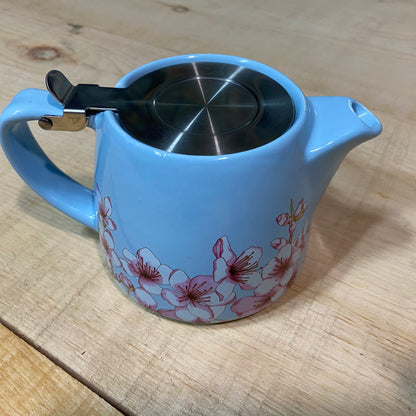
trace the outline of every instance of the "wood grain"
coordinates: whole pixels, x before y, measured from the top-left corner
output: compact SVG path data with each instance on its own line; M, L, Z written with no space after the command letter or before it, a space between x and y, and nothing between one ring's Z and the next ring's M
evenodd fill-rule
M107 403L38 352L2 325L0 325L0 403L1 415L10 415L19 416L36 415L85 416L95 415L99 416L110 415L122 415Z
M217 52L245 56L276 67L295 81L309 95L350 95L364 103L383 121L383 135L353 150L342 164L315 213L306 263L294 285L276 305L253 317L222 325L197 327L173 322L146 312L125 297L112 282L99 253L96 235L51 207L30 191L0 154L0 318L59 361L72 374L126 409L132 415L409 415L416 414L416 258L414 249L416 242L416 106L414 102L416 57L414 23L416 19L416 6L410 1L291 1L163 2L120 0L116 2L94 0L66 2L17 0L0 2L0 72L2 109L18 90L28 87L43 88L43 76L52 67L63 70L72 80L112 85L125 73L146 62L170 55L197 52ZM61 134L36 131L40 142L59 166L82 183L91 186L93 179L94 139L92 133ZM37 47L45 48L41 55L53 59L39 59Z

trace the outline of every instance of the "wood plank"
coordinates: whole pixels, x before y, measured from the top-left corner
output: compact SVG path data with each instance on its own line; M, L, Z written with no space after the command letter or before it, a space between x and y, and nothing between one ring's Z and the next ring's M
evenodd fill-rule
M351 95L364 101L366 91L370 92L371 106L374 111L393 111L396 101L391 94L400 91L400 102L410 104L401 106L400 117L414 114L412 89L405 87L414 84L412 65L415 54L414 48L415 36L413 28L416 12L414 3L407 0L398 0L393 3L379 0L350 0L347 5L341 1L318 0L313 2L264 0L255 2L247 0L239 1L195 0L191 2L187 1L120 0L115 3L108 2L104 8L99 0L92 1L74 0L69 2L17 0L16 4L59 20L62 26L73 24L82 26L78 34L83 38L84 30L91 28L131 40L136 43L162 47L168 55L195 53L221 53L242 56L260 61L278 69L297 82L308 95ZM137 56L141 53L133 48L123 59Z
M54 66L64 71L72 79L112 86L120 76L142 63L177 53L218 52L245 56L270 64L293 78L307 94L350 95L362 101L378 115L385 126L382 136L357 148L345 159L315 214L307 260L303 271L287 294L274 306L253 317L223 325L199 327L179 324L148 313L124 297L115 287L100 258L96 235L53 209L34 194L21 182L1 153L0 158L0 269L0 317L31 340L132 414L173 415L247 414L278 415L410 415L416 412L416 306L415 210L416 202L416 126L414 97L415 33L416 8L410 1L384 2L281 1L167 2L121 0L115 4L107 1L66 2L16 0L1 2L0 50L1 104L2 108L18 89L43 86L43 75ZM59 166L86 185L92 184L94 149L92 133L61 134L41 132L40 141ZM60 51L52 60L34 59L30 52L41 45ZM189 11L174 11L178 7L187 7Z
M0 324L0 407L2 415L27 416L25 415L70 416L95 415L99 416L110 415L122 415L118 411L68 374L5 327Z

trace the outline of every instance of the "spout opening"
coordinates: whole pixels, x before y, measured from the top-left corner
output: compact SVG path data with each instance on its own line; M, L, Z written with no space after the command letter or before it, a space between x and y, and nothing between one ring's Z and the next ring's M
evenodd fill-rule
M351 111L352 110L360 120L363 123L376 134L380 133L382 128L379 120L365 107L360 103L352 99L350 102Z

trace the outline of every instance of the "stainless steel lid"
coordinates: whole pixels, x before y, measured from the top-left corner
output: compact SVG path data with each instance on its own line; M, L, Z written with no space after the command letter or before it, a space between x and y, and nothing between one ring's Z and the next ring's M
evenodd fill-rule
M81 84L75 87L58 71L51 71L47 76L46 81L48 89L66 107L62 118L45 116L39 122L42 128L60 130L78 130L86 126L89 115L108 109L116 112L122 126L130 135L146 144L169 152L192 155L224 155L256 148L276 139L289 129L294 119L295 113L293 102L287 91L277 82L264 74L242 66L212 62L195 62L164 67L139 78L126 88L104 88L97 85Z

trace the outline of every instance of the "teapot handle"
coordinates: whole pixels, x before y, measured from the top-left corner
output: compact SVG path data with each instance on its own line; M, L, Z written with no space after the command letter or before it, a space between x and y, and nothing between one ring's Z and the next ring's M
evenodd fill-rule
M0 139L2 147L12 166L27 184L46 201L74 219L95 230L97 229L96 211L93 191L83 186L62 172L45 154L31 133L27 121L38 120L45 115L51 115L62 116L64 107L56 101L48 91L33 89L25 89L16 95L0 116Z

